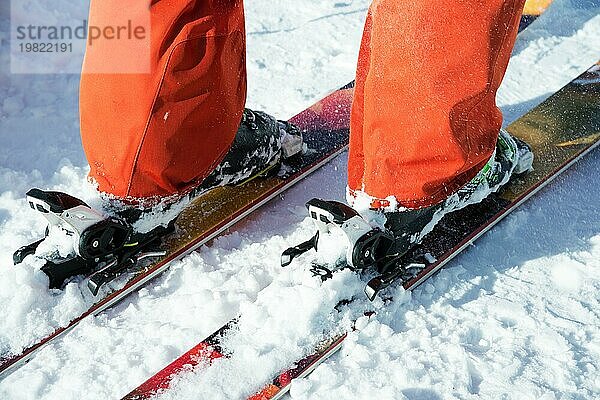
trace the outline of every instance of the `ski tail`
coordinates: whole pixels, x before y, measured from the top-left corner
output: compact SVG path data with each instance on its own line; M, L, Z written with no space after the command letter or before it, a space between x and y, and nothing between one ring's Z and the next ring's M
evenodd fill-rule
M182 372L197 365L205 364L210 365L213 361L225 356L213 347L203 342L202 342L189 351L181 357L176 360L167 367L159 372L122 399L131 400L146 400L160 393L161 391L169 389L172 380Z

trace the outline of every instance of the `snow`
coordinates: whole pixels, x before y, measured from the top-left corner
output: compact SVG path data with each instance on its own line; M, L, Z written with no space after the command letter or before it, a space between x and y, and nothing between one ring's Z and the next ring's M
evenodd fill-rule
M396 301L385 305L378 299L372 306L360 298L341 313L344 328L366 309L377 310L377 316L360 318L339 354L317 369L310 377L293 383L290 397L295 399L344 398L423 399L470 398L498 399L591 399L600 397L600 219L598 177L600 173L600 154L595 151L493 230L414 293L391 290ZM248 395L302 355L336 324L328 312L338 300L360 290L361 280L347 271L322 285L302 267L317 258L325 262L340 254L333 237L323 242L326 252L306 255L284 270L277 266L282 249L308 239L315 232L302 204L313 197L344 200L346 163L344 155L207 246L172 266L171 270L111 310L85 322L0 383L1 399L44 399L119 398L240 312L244 315L239 333L228 338L226 343L237 351L234 357L184 377L165 398L232 398ZM66 323L91 303L76 281L63 292L45 290L46 278L32 260L13 268L11 254L16 248L39 238L45 228L44 220L28 208L22 195L33 186L66 191L95 205L101 200L85 179L87 168L78 133L77 99L78 75L11 75L9 71L8 12L4 2L0 7L0 311L0 353L15 352ZM246 1L248 35L249 105L286 119L352 79L368 0ZM596 0L555 0L556 4L520 38L498 99L508 124L597 61L600 47L600 3ZM85 14L86 2L57 1L50 6L54 16Z

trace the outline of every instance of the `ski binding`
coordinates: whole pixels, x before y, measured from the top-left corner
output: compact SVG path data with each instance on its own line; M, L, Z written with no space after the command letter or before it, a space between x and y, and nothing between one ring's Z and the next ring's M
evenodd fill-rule
M318 250L318 244L320 235L328 233L332 229L338 229L342 231L348 240L348 245L346 257L347 267L355 271L373 270L380 274L369 281L365 288L365 294L372 302L381 291L399 280L404 281L414 276L415 272L424 268L425 264L417 262L402 263L401 256L391 253L395 239L389 231L378 228L374 228L353 209L345 204L335 201L328 201L317 199L312 199L306 204L309 215L315 223L318 229L317 233L307 241L284 251L281 260L282 267L290 265L295 258L311 250ZM331 275L317 274L322 277Z
M103 285L115 279L123 272L135 266L144 258L165 256L165 252L156 250L162 236L175 230L172 223L168 228L160 227L147 234L137 234L126 221L116 217L106 217L79 199L65 193L32 189L27 194L27 201L30 207L43 214L49 224L46 235L50 232L50 227L57 227L73 239L75 254L66 258L46 259L46 264L40 269L49 277L49 289L60 289L68 279L80 275L88 276L88 288L95 297ZM13 255L14 265L20 264L28 255L34 255L44 238L17 250Z

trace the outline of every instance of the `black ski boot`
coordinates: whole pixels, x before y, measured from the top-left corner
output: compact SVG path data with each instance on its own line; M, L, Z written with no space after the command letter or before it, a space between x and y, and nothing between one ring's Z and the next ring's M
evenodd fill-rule
M240 126L230 149L223 160L207 178L197 187L185 196L158 207L145 208L125 206L119 204L108 212L114 213L134 225L148 214L162 214L166 221L170 222L177 217L177 213L169 213L169 209L180 203L187 203L207 192L218 187L239 185L261 176L271 176L278 173L280 165L301 155L305 148L300 129L291 123L278 120L264 112L245 109Z
M301 132L299 128L290 123L277 120L273 117L263 112L245 109L241 123L233 143L225 158L194 192L192 197L219 186L232 185L237 185L260 175L267 174L283 161L289 159L302 153L304 148Z
M511 176L524 173L531 169L534 157L531 148L524 142L512 136L502 129L499 135L495 152L493 156L479 173L468 183L441 203L426 208L386 213L386 219L385 228L394 234L395 242L391 250L394 254L403 255L424 238L446 214L459 210L473 204L479 203L491 194L497 191L509 181Z

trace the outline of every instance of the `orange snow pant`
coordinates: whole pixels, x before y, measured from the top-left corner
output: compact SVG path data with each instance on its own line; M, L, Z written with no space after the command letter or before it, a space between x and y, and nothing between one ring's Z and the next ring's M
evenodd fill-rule
M374 0L369 11L359 58L351 122L349 165L349 199L351 203L359 192L369 195L372 207L395 206L414 208L426 207L440 202L471 180L490 158L493 153L503 118L495 102L496 92L503 78L516 37L525 0L449 0L427 1Z
M91 168L90 177L98 183L99 190L124 199L150 199L184 193L200 183L221 161L231 146L241 119L246 97L245 26L242 0L144 0L146 16L131 11L131 6L117 0L91 0L89 26L107 27L126 15L134 26L142 25L137 18L150 16L149 46L124 54L114 39L88 41L80 89L80 115L83 146ZM132 74L110 72L111 63L135 63L149 57L149 71Z
M349 188L353 191L363 190L374 198L384 199L393 195L403 206L420 207L439 202L473 177L492 154L502 117L495 105L495 94L504 73L515 37L524 0L459 0L425 1L375 0L370 9L360 54L351 125L351 143L349 167ZM150 14L151 36L148 48L117 55L127 64L149 56L149 72L133 74L99 72L115 59L116 50L111 39L88 43L81 84L80 103L82 141L91 168L90 177L98 182L99 190L126 199L150 199L183 193L200 183L221 161L232 143L240 121L246 97L245 36L242 0L147 0ZM129 10L117 0L91 0L90 26L106 26Z

